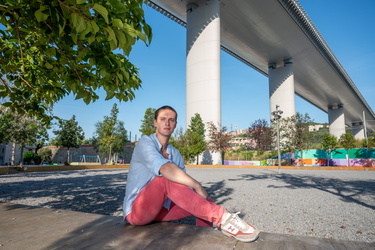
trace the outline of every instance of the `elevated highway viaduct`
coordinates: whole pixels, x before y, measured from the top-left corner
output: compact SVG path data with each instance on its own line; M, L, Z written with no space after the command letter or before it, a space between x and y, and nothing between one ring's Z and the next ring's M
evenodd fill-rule
M346 131L346 127L351 127L356 138L361 139L367 134L375 130L375 123L365 123L364 117L368 120L375 120L375 114L311 21L298 1L293 0L150 0L148 5L186 28L187 35L186 52L186 121L189 122L191 117L199 112L204 122L221 122L220 63L220 50L224 50L253 69L269 78L269 87L270 115L278 106L284 118L295 114L295 94L328 114L329 127L330 134L340 137Z

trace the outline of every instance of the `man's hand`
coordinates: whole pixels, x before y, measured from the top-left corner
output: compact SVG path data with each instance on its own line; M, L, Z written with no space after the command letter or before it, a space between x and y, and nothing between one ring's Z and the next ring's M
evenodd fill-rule
M193 188L195 192L201 196L205 199L207 199L208 195L199 182L186 173L176 165L172 162L168 162L161 167L159 171L164 177L171 181L182 184L189 187Z
M208 194L207 193L201 185L202 184L198 183L199 184L199 188L196 188L193 190L205 199L206 199L208 198Z

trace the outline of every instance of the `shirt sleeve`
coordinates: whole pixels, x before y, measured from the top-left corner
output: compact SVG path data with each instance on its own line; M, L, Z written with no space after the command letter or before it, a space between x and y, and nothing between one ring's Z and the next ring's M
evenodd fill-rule
M185 167L183 158L181 154L177 149L172 146L173 154L173 159L172 159L174 164L175 164L185 172L186 172L186 167Z
M161 166L169 162L171 162L171 160L164 158L161 153L156 142L154 142L151 138L147 136L143 136L136 147L133 155L134 159L131 159L138 163L146 167L153 173L158 176L162 176L159 172Z

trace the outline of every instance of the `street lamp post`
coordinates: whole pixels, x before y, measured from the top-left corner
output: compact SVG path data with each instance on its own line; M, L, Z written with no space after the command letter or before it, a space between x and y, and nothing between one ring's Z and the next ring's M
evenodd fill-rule
M272 112L271 113L273 117L271 120L273 122L277 121L276 122L277 138L277 142L278 160L278 172L280 173L281 164L280 147L280 139L279 122L280 118L281 120L281 114L284 112L280 110L279 109L279 105L276 105L276 110Z

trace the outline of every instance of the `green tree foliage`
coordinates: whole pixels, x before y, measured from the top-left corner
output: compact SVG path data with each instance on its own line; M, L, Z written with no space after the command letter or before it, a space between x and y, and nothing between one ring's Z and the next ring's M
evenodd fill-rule
M0 106L1 110L0 111L0 143L7 143L11 140L10 138L11 136L9 132L12 129L13 115L4 108L5 107Z
M371 133L369 138L368 139L368 143L367 143L369 148L375 148L375 132L374 132L372 133Z
M82 129L78 124L79 123L75 120L75 116L73 114L73 117L69 120L62 120L64 119L59 120L59 128L58 130L54 130L53 132L56 136L54 139L56 146L66 147L67 149L67 163L70 163L70 148L74 147L77 148L81 145L81 143L84 138L84 133Z
M37 152L40 158L41 158L41 162L51 162L52 158L52 151L50 149L46 148L42 148Z
M45 147L46 142L48 142L49 138L48 132L47 130L48 126L46 126L40 123L37 124L39 124L34 141L35 149L35 153L37 153L39 149L41 149L44 145Z
M125 149L125 145L127 141L127 132L124 126L124 122L118 120L117 116L119 111L116 102L112 107L110 116L105 116L103 121L95 123L96 129L94 137L94 146L98 149L101 154L108 154L108 162L112 162L115 154L123 152Z
M24 152L23 156L23 160L25 164L33 164L37 165L40 164L41 160L41 157L37 154L31 151L28 151Z
M15 148L17 145L21 148L20 155L21 160L20 164L22 165L23 161L23 150L25 145L33 145L44 140L43 138L48 139L48 136L46 133L46 127L41 124L40 122L35 119L25 116L20 115L17 113L11 112L9 109L2 107L2 112L0 115L0 142L5 143L12 142L12 151L11 164L15 165L14 158L15 160ZM43 137L46 135L47 137Z
M224 126L219 125L221 124L216 125L212 122L208 122L207 124L208 138L207 145L207 149L213 152L219 152L221 155L221 161L225 160L224 159L225 153L226 152L230 150L230 140L232 139L232 135L231 134L226 132L227 130L228 129Z
M139 130L142 134L143 135L150 135L154 133L155 133L154 120L154 116L156 109L152 108L148 108L145 112L144 119L142 120L141 129Z
M35 155L36 154L31 151L26 151L28 152L24 152L23 157L23 161L24 159L25 164L30 164L33 160L35 156Z
M138 40L142 40L147 46L150 42L152 37L151 29L144 19L144 12L142 8L143 0L60 0L52 1L30 0L3 0L0 5L0 24L5 25L0 31L0 97L5 99L4 106L8 107L13 111L23 115L27 113L31 116L37 116L49 123L51 118L48 112L55 102L70 94L74 95L78 99L82 99L87 104L98 99L97 89L102 88L106 93L106 100L114 98L123 101L133 100L134 96L134 90L138 89L141 83L138 70L128 59L132 47Z
M318 145L322 142L323 138L326 134L329 134L329 127L327 123L321 124L317 123L313 123L310 125L323 125L323 127L315 131L313 131L309 132L313 135L311 139L312 139L313 144Z
M205 139L205 127L200 115L200 114L196 113L191 119L190 124L188 128L184 134L182 128L176 129L170 141L171 144L178 149L186 162L191 162L196 158L196 164L199 164L199 155L205 151L207 145Z
M256 144L255 149L256 147L256 150L264 152L264 151L271 150L272 146L272 138L273 132L266 119L259 119L250 124L249 131L250 138L254 140Z
M83 145L89 145L93 144L94 140L94 138L85 138L82 142Z
M332 152L336 149L338 145L338 141L336 137L334 135L326 134L323 137L321 144L322 144L322 149L327 153L328 157L327 161L327 165L330 166L330 161Z
M185 162L188 163L194 160L194 154L193 156L189 147L188 139L186 133L184 133L182 127L179 128L176 128L174 132L172 137L170 139L169 143L175 147L177 149L178 149L182 156Z
M191 155L195 157L196 157L196 164L199 165L199 155L203 153L206 150L207 144L205 140L205 126L199 113L195 113L195 114L191 119L191 121L188 130L187 128L186 136L188 140L189 150L191 151Z
M363 139L362 143L362 147L369 149L374 148L375 148L375 132L372 132L368 137L367 139Z
M280 126L280 134L282 147L288 151L292 151L299 150L301 154L301 162L302 166L304 165L303 150L308 149L311 144L312 140L312 135L309 131L309 126L313 121L307 113L303 114L297 112L296 115L289 117L281 119Z
M346 133L341 135L339 140L340 146L341 146L346 149L347 166L349 167L350 165L350 161L349 154L348 150L355 147L356 145L356 141L352 133Z

